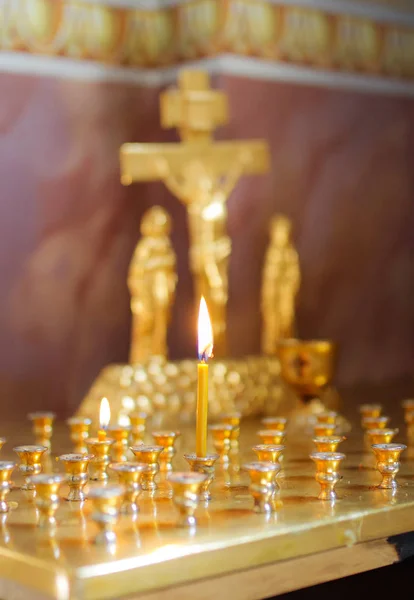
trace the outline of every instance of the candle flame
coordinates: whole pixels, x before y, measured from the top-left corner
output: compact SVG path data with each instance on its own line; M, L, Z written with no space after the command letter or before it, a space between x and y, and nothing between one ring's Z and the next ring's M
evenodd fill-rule
M203 296L201 296L198 320L198 350L199 360L205 362L212 356L213 348L213 336L212 327L208 311L207 305Z
M100 426L101 428L105 428L109 425L111 413L110 412L110 406L107 398L103 397L100 404L100 415L99 413Z

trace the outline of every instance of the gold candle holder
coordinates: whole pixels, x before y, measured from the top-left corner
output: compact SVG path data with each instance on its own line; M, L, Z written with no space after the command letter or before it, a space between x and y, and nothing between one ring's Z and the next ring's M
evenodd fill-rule
M132 446L138 445L144 442L144 438L146 429L146 425L148 416L145 412L133 412L128 415L129 416L131 429L130 444Z
M58 474L44 474L42 473L31 476L31 482L35 489L35 505L39 512L39 527L51 527L56 525L56 520L55 515L59 505L59 497L58 492L64 478Z
M264 430L260 430L256 433L260 438L262 445L283 445L286 435L284 431L266 429Z
M53 423L56 416L53 412L46 412L35 412L29 413L28 418L32 421L36 444L40 446L45 446L49 451L51 446L51 439L53 432Z
M381 404L376 404L366 403L368 404L363 404L359 406L359 411L361 415L361 420L365 419L366 418L373 418L378 417L380 416L382 412L382 408L383 408Z
M206 476L206 478L203 482L200 489L200 496L205 502L209 502L211 499L211 493L210 488L211 484L214 479L215 469L215 463L219 458L219 454L208 454L204 457L199 457L194 453L184 455L185 460L189 463L191 471L196 473L200 473Z
M142 489L146 491L155 491L158 487L155 481L155 477L160 470L159 461L160 454L165 449L161 446L155 445L149 445L139 444L139 445L129 447L137 459L137 462L147 465L148 469L142 473Z
M407 399L402 402L402 404L404 411L404 418L407 428L407 437L410 443L414 441L414 399Z
M389 444L376 444L371 447L375 455L377 463L376 467L382 476L382 480L378 487L381 489L391 489L395 490L398 486L396 479L396 474L398 473L400 465L400 454L408 447L403 444L395 444L391 443Z
M338 417L338 413L334 411L322 411L324 412L317 413L315 414L316 422L317 424L321 424L336 425Z
M330 436L322 436L313 438L313 442L316 448L316 452L321 453L335 453L340 443L346 440L346 437L341 435L334 435Z
M314 436L317 437L329 437L334 435L336 431L336 426L335 424L323 423L316 423L313 428L314 430Z
M9 461L0 461L0 513L7 513L9 510L9 505L6 500L12 486L11 475L13 471L16 466L16 463Z
M92 422L90 418L80 416L76 416L70 418L66 421L69 427L70 431L70 438L73 444L73 450L74 454L80 454L87 453L86 440L89 436L89 432L90 428Z
M89 471L89 478L93 481L105 481L109 479L106 470L110 462L110 450L114 442L114 440L110 438L106 438L102 440L95 438L88 438L86 442L89 452L93 457L90 462Z
M378 416L376 417L363 417L362 422L362 426L364 430L375 429L385 429L390 419L386 416Z
M112 457L114 462L122 462L127 461L127 455L129 443L129 439L132 428L118 425L116 426L107 427L107 431L112 439L114 439L114 442L112 446Z
M83 490L89 478L88 473L89 462L95 457L91 454L82 454L70 453L59 456L58 459L63 463L66 477L66 481L69 487L69 492L65 499L69 501L82 502L87 498Z
M123 500L125 492L125 488L120 485L109 485L101 486L95 485L89 491L89 497L93 504L93 511L91 515L92 520L99 526L99 532L94 539L94 542L98 544L114 544L116 541L116 534L114 529L119 517L120 510Z
M19 470L25 476L25 481L21 488L23 490L34 490L35 487L31 480L32 476L40 474L42 470L41 457L48 450L46 446L32 445L27 445L25 446L18 446L13 449L20 459Z
M275 498L278 488L275 480L276 476L280 469L279 465L269 462L251 462L242 465L242 469L248 473L250 477L250 482L249 489L254 501L254 511L260 513L272 513L275 509Z
M182 527L194 527L196 524L195 512L199 503L201 489L203 484L207 480L207 475L197 472L173 472L168 474L167 478L171 485L173 490L173 501L179 511L180 515L178 525Z
M0 437L0 451L6 442L7 441L6 438L2 437Z
M119 482L125 489L124 497L120 509L120 513L135 515L139 510L137 502L138 497L141 491L141 482L143 474L148 470L148 466L144 464L126 461L127 462L111 463L108 467L115 472L118 477Z
M260 444L252 447L252 449L256 454L259 462L269 462L279 466L276 476L281 471L282 466L280 461L282 456L285 449L285 445Z
M222 423L218 423L209 426L209 431L211 432L213 440L213 445L215 450L219 456L219 461L226 464L229 463L229 455L231 447L231 436L234 429L232 425Z
M233 412L229 413L224 413L219 416L218 422L222 424L232 425L233 429L230 436L230 441L231 449L236 452L239 450L240 424L242 416L241 412Z
M159 457L159 461L160 471L163 472L172 471L172 461L176 453L175 447L175 443L177 439L181 436L181 433L177 431L158 431L152 433L153 438L156 445L163 447L163 451L161 453Z
M345 454L336 452L315 452L310 455L310 458L315 462L316 468L315 480L321 485L321 490L318 498L321 500L326 500L333 501L337 499L337 495L334 488L341 477L338 473L340 462L346 457Z
M264 428L269 430L276 431L280 431L285 432L286 426L288 421L286 417L278 416L269 416L262 419L261 422Z
M391 443L395 435L397 435L399 430L397 429L389 429L383 428L385 429L370 429L366 430L366 435L370 446L377 444L387 444Z

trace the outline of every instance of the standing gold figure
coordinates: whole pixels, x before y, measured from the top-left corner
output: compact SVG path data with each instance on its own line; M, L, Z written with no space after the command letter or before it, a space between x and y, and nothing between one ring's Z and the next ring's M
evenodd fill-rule
M171 220L167 212L159 206L154 206L144 213L141 223L141 232L142 236L136 247L130 264L128 276L128 285L131 296L132 328L130 355L130 364L144 362L151 356L156 355L167 356L167 330L170 319L171 308L174 300L177 277L176 272L176 257L170 241Z
M259 174L267 171L269 159L267 143L261 140L245 141L213 141L212 134L215 128L227 121L227 100L223 92L210 89L208 73L200 71L181 71L179 78L179 88L166 90L161 96L161 121L164 128L177 127L181 138L181 143L150 144L124 144L121 148L121 182L127 186L134 181L151 181L162 180L170 190L187 208L190 239L190 265L194 279L197 307L201 294L205 297L212 320L215 354L219 356L226 356L226 312L228 293L228 262L231 250L231 241L227 233L227 212L226 203L230 194L240 178L247 174Z
M262 350L265 354L272 355L276 354L278 341L283 338L293 337L295 324L295 300L300 284L300 269L298 255L291 241L291 223L289 219L280 215L272 219L270 229L270 243L266 253L263 272L262 295L262 317L263 321L262 344Z

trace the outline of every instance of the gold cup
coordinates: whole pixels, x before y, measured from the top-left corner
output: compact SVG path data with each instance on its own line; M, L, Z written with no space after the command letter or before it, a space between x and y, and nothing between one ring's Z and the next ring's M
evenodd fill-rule
M89 478L93 481L108 481L108 475L106 469L110 462L110 450L115 441L109 437L102 440L95 438L88 438L86 442L89 452L93 457L90 462L89 471Z
M322 411L324 412L317 413L315 414L316 422L319 424L321 424L336 425L338 417L338 413L335 411Z
M9 505L6 500L7 497L11 489L12 484L11 479L11 475L13 471L16 466L16 463L9 461L0 461L0 513L7 513L9 510Z
M80 454L87 453L86 440L89 436L90 426L92 422L90 418L79 416L68 418L67 423L70 430L70 438L73 444L73 450L74 454Z
M137 459L137 462L147 465L148 469L142 473L142 489L146 491L155 491L158 487L155 481L155 477L160 470L159 461L160 454L165 449L161 446L155 445L149 445L139 444L139 445L129 447Z
M377 444L387 444L391 443L395 435L397 435L399 430L397 429L390 429L384 428L382 429L370 429L366 430L366 435L370 446Z
M346 457L345 454L336 452L315 452L310 455L310 458L315 462L316 468L315 480L321 485L321 490L318 498L321 500L326 500L333 501L338 497L334 488L341 477L338 473L340 462Z
M276 475L279 473L282 467L280 460L283 455L285 449L284 445L261 444L259 445L255 445L252 449L256 454L259 462L269 462L278 465L279 469Z
M163 447L163 451L161 453L159 457L159 464L161 472L167 472L172 471L172 461L176 453L175 444L176 440L181 436L181 433L177 431L157 431L152 433L155 444Z
M112 463L108 467L115 472L118 477L119 483L125 488L125 492L122 504L120 510L121 513L135 515L139 510L137 502L138 497L141 491L141 484L142 476L148 469L149 466L141 463L125 461L126 462Z
M95 485L89 491L89 497L93 504L93 511L91 516L92 520L96 523L99 528L99 532L93 541L98 544L114 544L116 541L116 534L114 529L119 517L120 509L124 498L125 488L120 485Z
M269 430L285 432L286 427L287 423L287 418L279 416L270 416L262 419L261 418L261 422L264 428Z
M281 371L281 375L284 381L294 389L300 398L304 401L310 400L321 395L322 391L329 385L332 380L334 374L335 358L335 346L331 341L325 340L301 340L292 338L280 340L278 347L278 354L280 362Z
M379 416L375 417L363 417L362 421L362 425L363 429L367 430L372 429L385 429L390 419L386 416Z
M6 442L7 441L6 438L2 437L0 437L0 451Z
M168 480L172 487L173 491L173 501L179 510L180 516L178 525L182 527L194 527L196 524L195 512L199 503L200 495L202 486L205 482L208 476L202 473L196 472L172 472L167 475Z
M28 414L28 418L32 421L36 444L40 446L45 446L49 451L51 446L51 439L53 432L53 423L56 416L54 412L33 412Z
M114 462L120 462L127 461L128 444L131 431L132 428L118 425L116 426L110 426L107 430L110 436L114 441L112 448L112 457Z
M34 445L27 445L25 446L18 446L13 449L20 459L19 470L25 476L25 481L21 488L23 490L34 490L35 487L31 480L32 476L40 474L42 470L41 457L48 449L46 446Z
M95 457L91 454L84 454L70 453L59 456L58 458L64 465L66 481L69 487L69 492L65 499L69 501L81 502L87 499L83 490L89 478L88 473L89 462Z
M44 474L42 473L31 476L31 482L35 490L35 505L39 512L39 527L51 527L56 525L55 515L59 505L59 497L58 492L63 480L63 476L56 474Z
M231 433L230 438L231 449L237 452L239 448L240 426L242 415L240 412L232 412L230 413L225 413L221 414L218 418L218 423L232 425L233 429Z
M234 428L232 425L222 423L218 423L209 426L209 429L212 435L214 450L218 453L220 462L227 464L229 463L229 455L231 447L231 438Z
M322 436L313 438L313 442L316 448L316 452L321 453L333 453L337 452L337 447L338 449L339 444L346 440L346 437L341 435L332 435L330 436Z
M318 423L314 425L314 436L317 437L327 437L332 436L335 434L336 430L336 425L334 424L322 423Z
M276 476L280 469L280 465L269 462L251 462L242 465L242 469L248 473L250 477L249 491L253 497L254 503L254 511L260 513L272 513L275 509L275 498L277 494L278 487L276 483Z
M209 502L211 499L210 485L214 479L215 469L215 463L219 458L219 454L208 454L204 457L199 457L194 453L184 455L185 460L189 463L191 471L196 473L200 473L206 475L206 478L202 484L200 490L200 496L205 502Z
M146 429L146 425L148 416L145 412L133 412L128 415L129 416L131 429L130 444L132 446L138 445L144 442L144 438Z
M396 479L395 479L400 467L400 456L407 446L403 444L395 444L392 443L388 444L375 444L371 447L375 455L377 463L377 469L382 476L382 480L378 487L381 489L390 489L395 490L398 486Z
M284 431L266 429L264 430L260 430L256 433L260 438L262 445L283 445L286 435Z
M367 403L359 406L359 411L361 415L361 420L362 420L368 417L369 418L373 418L378 417L381 415L382 411L382 405L380 404L375 404Z

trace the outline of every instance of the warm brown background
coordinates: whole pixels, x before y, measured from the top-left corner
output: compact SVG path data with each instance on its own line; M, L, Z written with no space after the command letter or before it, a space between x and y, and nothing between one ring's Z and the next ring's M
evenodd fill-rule
M103 364L128 359L129 311L126 277L128 263L139 234L139 219L147 206L158 201L170 210L174 219L173 243L178 256L180 282L171 333L172 357L195 355L195 328L192 310L192 285L188 271L185 211L160 183L122 188L119 183L118 150L123 141L157 141L174 139L176 134L158 129L158 89L141 88L131 84L99 84L49 78L1 74L0 79L0 266L0 390L3 408L23 413L28 407L55 408L66 414L74 410ZM232 123L218 133L222 138L267 137L272 149L272 171L267 177L243 180L229 202L229 230L234 242L230 274L229 330L232 353L239 355L258 351L260 326L259 299L262 260L267 241L267 219L278 210L292 217L303 270L303 282L298 305L299 332L303 337L326 336L337 341L341 350L337 381L342 385L414 374L414 168L414 100L222 76L214 81L229 93Z

